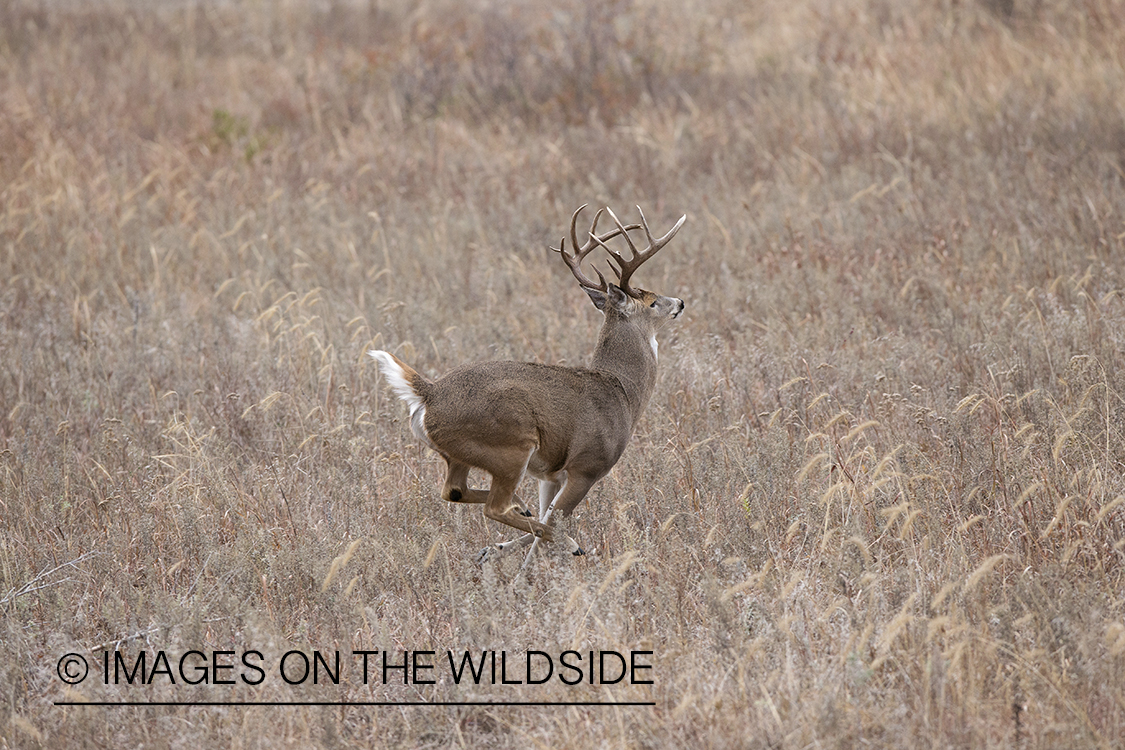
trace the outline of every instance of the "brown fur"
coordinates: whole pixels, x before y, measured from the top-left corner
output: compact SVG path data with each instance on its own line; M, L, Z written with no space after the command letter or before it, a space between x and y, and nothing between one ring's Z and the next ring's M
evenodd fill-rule
M414 393L398 392L407 401L421 400L421 409L412 408L416 431L447 461L448 471L441 497L450 502L485 503L485 516L549 541L553 535L547 522L550 499L562 516L570 515L594 484L608 473L622 454L653 390L657 374L656 332L684 310L684 301L637 289L628 294L613 283L594 287L576 273L583 288L605 317L589 369L514 362L483 362L464 365L431 382L391 354L372 352L392 385L404 380ZM526 473L540 480L540 521L524 510L514 492ZM489 491L468 488L468 472L475 466L493 477Z

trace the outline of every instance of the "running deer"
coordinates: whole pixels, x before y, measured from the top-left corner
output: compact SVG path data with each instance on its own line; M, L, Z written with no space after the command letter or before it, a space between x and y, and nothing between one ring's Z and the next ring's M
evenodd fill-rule
M662 237L654 239L642 213L640 224L623 225L609 208L597 211L585 242L579 246L576 224L585 204L574 212L569 229L573 254L567 252L565 237L556 250L583 290L605 317L589 369L507 361L478 362L459 367L431 382L388 351L369 351L393 392L408 405L413 434L444 457L448 470L441 497L449 502L484 504L484 516L527 533L518 539L494 546L501 552L511 546L553 540L552 513L569 516L595 483L607 474L621 456L654 388L657 370L657 331L684 311L684 302L630 285L633 274L672 239L686 220L686 214ZM596 283L581 270L582 261L598 246L608 253L618 284L609 283L595 267ZM526 473L539 481L539 518L523 508L514 493ZM472 466L491 474L491 486L487 491L466 486ZM632 257L625 258L605 243L619 236L627 243ZM605 210L617 227L598 236L597 223ZM642 228L649 247L638 252L629 233ZM585 552L567 536L569 551L578 556ZM481 559L488 557L492 548L483 549Z

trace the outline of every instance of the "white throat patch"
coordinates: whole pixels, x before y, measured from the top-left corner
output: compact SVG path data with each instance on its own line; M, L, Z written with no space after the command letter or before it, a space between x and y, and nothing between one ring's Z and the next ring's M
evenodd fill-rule
M650 344L654 357L654 359L658 358L658 343L654 332L650 339Z

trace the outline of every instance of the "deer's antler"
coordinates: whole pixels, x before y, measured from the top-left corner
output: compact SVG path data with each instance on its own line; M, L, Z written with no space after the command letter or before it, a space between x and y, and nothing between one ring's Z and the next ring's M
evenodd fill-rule
M627 232L640 227L635 224L623 226L611 209L606 209L618 228L617 234L623 235L631 251L631 257L627 260L621 255L604 244L604 240L616 235L608 234L600 238L591 233L591 241L601 245L616 263L613 269L618 278L618 284L623 291L635 298L641 296L628 284L632 274L644 263L652 257L670 241L685 222L686 214L662 237L654 240L641 209L637 206L641 219L641 225L646 235L648 247L640 253Z
M597 246L605 247L605 242L623 233L628 240L627 232L640 228L639 224L624 226L613 216L617 228L600 236L596 235L598 221L605 209L599 209L596 213L585 243L580 246L578 242L576 225L579 214L589 204L583 204L573 214L570 229L570 239L575 252L572 256L565 249L565 236L560 243L560 247L551 249L559 253L581 286L604 294L608 292L607 284L603 275L594 267L600 283L595 283L581 271L581 261Z

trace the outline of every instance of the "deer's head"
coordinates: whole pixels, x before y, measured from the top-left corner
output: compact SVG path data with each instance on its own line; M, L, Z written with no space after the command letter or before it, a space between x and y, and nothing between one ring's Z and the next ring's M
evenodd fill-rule
M585 243L579 245L576 227L579 214L586 207L585 203L573 213L570 229L570 240L574 249L574 254L567 253L565 237L557 250L582 288L606 317L606 324L627 323L636 328L643 337L651 340L655 353L655 332L682 313L685 305L682 299L665 296L631 285L630 281L633 274L641 265L650 259L672 239L686 220L686 214L662 237L654 238L640 209L641 224L623 225L610 208L599 209L594 218ZM582 260L595 248L600 246L608 253L612 261L610 265L617 278L617 283L608 282L597 268L593 269L599 281L594 282L581 269ZM627 259L605 243L618 236L624 237L631 254ZM602 235L597 235L597 224L604 211L608 212L617 227ZM643 229L648 246L639 252L628 232Z

